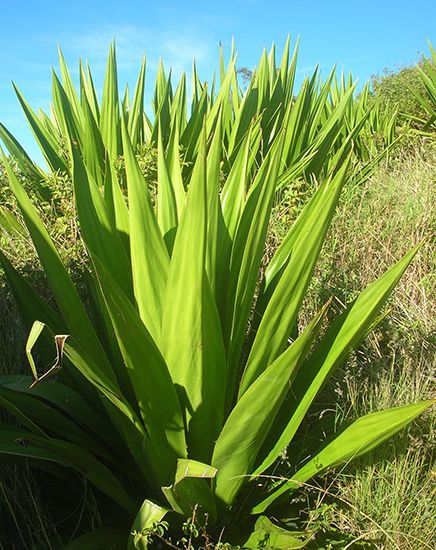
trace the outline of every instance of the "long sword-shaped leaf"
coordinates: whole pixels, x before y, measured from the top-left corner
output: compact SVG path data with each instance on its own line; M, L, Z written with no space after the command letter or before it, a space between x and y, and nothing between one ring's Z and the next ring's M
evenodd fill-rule
M156 219L147 185L138 165L123 121L122 128L123 146L124 150L129 201L130 221L130 248L133 283L135 299L142 320L156 343L160 340L163 306L162 302L166 286L169 264L168 252Z
M256 304L254 322L256 328L274 291L286 266L287 266L293 251L297 245L305 227L311 217L314 210L319 207L320 202L325 193L325 188L323 184L317 189L296 220L270 261L266 269Z
M156 79L154 102L155 121L151 138L151 143L157 143L159 128L163 131L162 138L164 145L166 146L168 142L170 130L172 93L171 78L171 72L166 78L162 60L162 58L159 63Z
M80 146L82 145L82 140L83 138L81 125L75 113L66 93L59 80L54 70L52 73L52 91L55 115L58 122L62 129L63 136L66 136L67 146L72 141Z
M252 88L252 84L251 83L240 105L239 111L235 112L235 120L232 126L231 133L229 137L228 152L229 157L234 158L234 156L238 151L240 145L257 114L257 103L258 99L257 94L258 92L256 88Z
M112 224L116 230L127 252L129 248L129 214L114 165L106 160L107 165L106 167L104 185L104 197L108 214L109 214Z
M186 102L186 78L185 73L182 73L180 80L175 93L171 108L171 117L172 123L177 129L180 134L184 129L187 123Z
M144 105L145 72L146 66L145 54L142 61L141 67L136 86L131 107L129 111L128 122L128 128L129 134L132 144L134 150L142 143L144 138L142 121Z
M144 450L147 443L147 435L144 426L138 417L135 411L121 393L117 385L110 380L101 369L98 363L94 362L90 356L70 337L65 345L65 354L72 363L91 384L102 393L102 402L112 422L124 440L131 455L134 459L138 469L149 483L153 485L153 479L150 475L149 466L147 462Z
M90 435L66 416L36 397L22 392L18 392L2 386L0 388L0 403L24 425L31 431L37 435L41 435L41 428L48 430L52 433L56 434L56 437L64 438L86 449L102 459L110 462L111 460L117 463L117 459L106 449L96 441L95 437Z
M76 201L82 234L89 251L101 258L106 268L110 270L118 284L130 299L133 293L131 285L130 268L130 263L118 233L111 220L103 198L99 189L86 170L78 150L73 146L73 179Z
M167 484L175 473L176 458L186 456L186 447L182 413L175 389L165 362L138 314L103 265L99 265L97 269L102 290L131 382L148 436L146 450L149 457L149 463L153 466L158 485ZM95 257L94 262L101 264Z
M227 354L231 378L229 385L233 388L239 363L248 320L252 303L262 255L280 161L283 139L279 138L269 153L268 159L263 163L260 169L247 200L238 228L232 251L227 297L225 332L225 340L228 344Z
M195 161L195 157L202 130L204 119L207 113L208 102L207 89L205 88L202 92L199 100L191 114L191 116L180 138L180 143L185 147L184 160L184 173L188 172L189 165Z
M306 293L314 269L338 201L339 197L348 169L347 162L334 179L328 185L319 207L313 211L304 228L290 260L272 296L264 313L255 337L241 382L239 392L239 397L269 364L281 353L296 321L299 309Z
M221 201L224 221L230 238L233 240L244 207L246 194L248 186L248 178L252 167L256 157L261 138L260 125L260 121L258 120L251 124L243 139L237 155L233 162L228 176L221 192Z
M99 123L100 121L100 109L98 101L97 95L90 70L88 63L86 61L86 69L83 65L81 59L79 65L80 77L80 81L81 101L82 105L85 98L86 98L88 102L96 122Z
M124 530L109 528L111 527L103 527L81 535L73 540L62 546L59 550L82 550L85 548L91 548L94 550L108 550L109 548L112 550L125 550L126 546L126 534Z
M82 98L83 110L83 133L84 135L82 156L83 154L83 160L93 179L97 184L99 188L103 188L104 184L104 173L108 168L105 163L106 153L100 130L86 95Z
M213 128L215 128L221 109L225 108L224 106L229 103L230 92L234 69L235 59L232 59L230 63L227 73L223 82L220 88L220 90L215 102L212 107L209 113L208 113L206 125L207 137L209 137Z
M279 420L270 440L264 450L264 459L257 469L256 473L263 471L273 463L277 456L277 452L284 449L292 440L296 432L315 397L333 371L346 357L350 350L356 346L365 336L379 314L381 309L400 278L418 250L416 246L407 255L361 293L349 310L345 311L332 325L310 358L302 366L289 394L288 399L284 404L283 414L278 416Z
M62 52L59 46L58 51L61 73L63 87L76 117L80 122L82 112L81 108L80 101L75 88L69 71Z
M180 161L180 148L179 137L180 133L178 129L178 125L174 124L173 126L167 151L167 159L170 176L176 199L178 220L180 220L185 206L186 197L182 175L182 171Z
M0 376L0 386L10 389L17 393L19 392L35 396L41 401L47 404L71 418L78 424L83 427L92 429L95 437L103 441L117 451L116 446L120 444L120 440L116 437L109 423L91 406L93 403L86 400L77 392L70 387L65 385L58 381L51 380L44 384L38 385L31 389L28 389L33 379L29 376L17 375Z
M219 115L216 127L213 134L207 158L207 235L206 262L206 271L213 296L216 296L218 284L217 276L219 272L218 267L219 260L218 253L219 234L223 226L220 222L221 212L219 196L220 186L220 164L222 152L222 143L223 137L221 119Z
M109 154L109 160L112 164L121 152L120 114L119 109L118 84L117 78L116 61L115 45L111 44L107 63L103 93L101 110L100 125L103 141Z
M37 181L42 181L45 176L43 170L36 165L29 157L24 149L4 125L0 123L0 138L10 153L16 161L20 170L29 175ZM51 193L49 189L41 184L40 186L42 188L43 193L42 197L46 200L51 200Z
M21 238L25 238L27 235L27 231L24 224L20 221L16 215L6 208L0 205L0 225L4 230L7 233L12 236L18 236Z
M300 483L304 482L327 469L347 462L370 451L387 439L391 437L430 407L436 402L431 400L415 404L389 409L366 415L358 419L340 433L293 475L291 480L285 483L260 503L253 508L252 513L261 513L283 495L299 487Z
M178 229L169 271L165 305L162 325L161 348L174 382L180 389L179 396L185 411L188 428L188 455L204 462L209 462L214 442L220 430L223 416L224 400L226 385L226 369L221 330L218 314L205 271L205 264L207 241L207 180L205 135L203 131L202 144L189 186L187 204Z
M83 348L104 368L108 376L113 376L111 368L78 294L47 231L39 218L35 209L22 186L9 166L8 161L4 159L7 173L19 206L45 272L63 317L67 325L69 333L74 335Z
M242 485L248 481L247 475L253 469L256 457L280 407L299 366L317 334L326 310L326 308L310 323L306 329L280 357L262 373L233 408L216 443L211 463L218 469L216 488L216 494L219 499L226 504L230 504Z
M158 185L157 208L157 218L160 229L169 253L171 255L178 225L177 201L174 187L172 183L166 158L165 158L161 132L159 130L158 139Z
M14 88L24 112L42 152L50 167L54 171L60 170L60 171L68 173L68 168L64 160L59 153L59 146L53 134L50 134L24 98L18 89L14 84Z
M136 504L118 480L104 464L96 459L84 449L76 445L58 440L47 440L24 431L0 429L0 454L20 456L53 462L66 466L72 467L78 471L99 489L122 507L131 512L135 511Z

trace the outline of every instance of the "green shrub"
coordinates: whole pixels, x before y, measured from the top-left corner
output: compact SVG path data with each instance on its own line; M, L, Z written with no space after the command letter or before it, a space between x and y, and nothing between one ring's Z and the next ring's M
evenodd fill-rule
M399 127L411 124L412 128L421 130L425 127L428 120L428 112L422 101L432 104L435 99L430 94L428 89L423 81L422 74L428 74L433 70L434 64L432 58L425 58L423 55L418 62L410 66L403 67L398 70L386 69L382 75L375 75L371 77L371 100L373 103L378 102L382 113L398 111L398 123Z

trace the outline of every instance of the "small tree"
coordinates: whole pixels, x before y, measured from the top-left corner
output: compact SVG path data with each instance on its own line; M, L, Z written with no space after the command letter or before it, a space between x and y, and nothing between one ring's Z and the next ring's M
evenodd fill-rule
M246 67L241 67L236 71L241 77L243 84L244 88L248 87L248 85L253 75L253 71Z

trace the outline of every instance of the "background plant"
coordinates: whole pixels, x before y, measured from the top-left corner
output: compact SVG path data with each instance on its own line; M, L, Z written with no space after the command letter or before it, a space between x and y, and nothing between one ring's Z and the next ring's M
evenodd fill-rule
M397 111L399 124L401 126L411 125L416 130L423 131L434 130L434 120L435 88L436 84L435 75L435 54L431 44L429 43L431 57L421 56L419 61L414 65L403 67L398 70L390 70L386 69L383 75L376 75L371 78L371 88L370 101L379 104L381 113L385 113Z

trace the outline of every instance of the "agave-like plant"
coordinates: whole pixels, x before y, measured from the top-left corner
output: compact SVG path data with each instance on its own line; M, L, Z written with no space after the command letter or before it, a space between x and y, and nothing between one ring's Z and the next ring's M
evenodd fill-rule
M132 98L127 85L121 102L118 93L115 48L111 45L102 102L100 106L89 66L79 62L80 95L76 91L61 50L60 55L61 79L53 72L53 101L48 114L41 110L35 112L14 84L18 98L50 170L71 173L71 161L68 152L69 139L73 138L87 160L95 163L93 175L99 179L105 172L105 160L123 156L120 117L124 115L134 152L143 143L158 146L159 133L166 150L170 143L182 149L181 169L184 181L188 180L198 152L203 118L207 119L206 130L208 143L215 128L219 113L222 128L221 169L227 176L247 133L257 120L261 137L257 161L265 157L279 130L287 128L276 186L280 188L303 174L323 178L349 153L358 165L360 179L367 177L387 151L374 148L373 137L376 133L387 147L394 142L392 130L395 123L395 115L381 113L378 104L368 107L368 87L356 95L356 84L351 75L338 83L334 68L324 82L317 67L310 77L306 77L299 91L295 95L295 78L298 54L298 40L291 57L289 36L280 63L277 67L274 45L268 55L265 50L245 92L239 88L234 48L226 70L222 50L220 57L220 87L201 83L194 62L192 74L192 99L189 114L187 106L186 75L182 75L174 92L170 74L166 76L162 62L157 71L153 101L154 120L150 120L143 108L145 84L145 57ZM0 122L0 137L17 163L19 169L39 185L45 174L32 161L8 129ZM93 161L89 158L90 152L84 149L86 132L94 132L99 158ZM94 122L91 128L86 127L91 113Z
M436 53L431 43L429 41L429 46L431 57L430 59L423 58L422 62L422 66L417 66L421 80L427 93L427 98L413 90L411 90L427 115L427 120L422 122L424 122L423 131L434 131L436 127Z
M63 83L53 78L54 117L36 116L20 95L21 102L51 169L71 173L81 235L89 257L88 296L80 296L35 208L4 155L3 162L18 205L56 301L56 310L43 301L2 252L0 260L25 322L32 327L26 349L33 374L0 376L0 404L19 419L21 425L0 424L0 453L27 458L31 464L60 474L59 465L73 468L125 511L134 524L124 529L107 528L79 538L67 548L106 548L107 541L121 548L147 548L154 529L166 517L193 518L228 541L249 548L302 548L310 536L284 530L271 522L267 513L312 476L367 452L398 431L432 404L428 401L369 414L344 427L309 451L285 480L272 484L259 483L260 476L269 474L290 442L306 448L297 431L324 383L375 325L387 298L417 251L416 247L364 291L324 330L328 303L303 330L298 331L298 315L350 167L354 140L363 122L352 123L338 142L352 89L326 111L329 84L320 94L310 117L318 122L312 127L305 118L310 98L307 81L295 100L291 92L295 61L288 67L287 52L278 70L272 57L262 56L259 69L241 101L235 90L234 57L216 95L200 85L195 69L191 118L186 122L183 78L173 97L162 70L158 74L155 98L156 120L152 125L142 113L144 64L132 104L126 95L120 108L117 89L115 55L111 49L101 108L98 103L89 70L82 69L80 99L62 62ZM307 169L324 178L259 277L275 189ZM158 183L155 197L151 195L134 154L137 146L148 139L158 144ZM23 169L38 170L4 127L1 135ZM55 341L58 360L43 373L40 362L51 353ZM123 155L122 181L113 165ZM277 88L292 95L284 105ZM258 97L249 108L249 98Z

